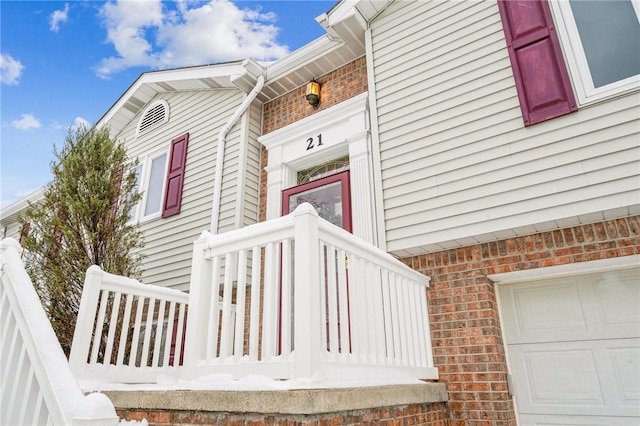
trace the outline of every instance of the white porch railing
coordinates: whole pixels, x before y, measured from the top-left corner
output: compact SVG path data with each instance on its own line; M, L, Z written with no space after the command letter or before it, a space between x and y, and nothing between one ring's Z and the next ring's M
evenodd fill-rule
M21 248L17 241L9 238L0 241L0 424L7 425L45 424L50 425L117 425L119 421L112 403L104 394L94 393L84 396L73 376L63 352L20 258Z
M143 285L133 280L108 274L93 266L88 270L69 363L76 375L125 383L155 382L162 373L189 381L211 374L230 374L237 378L256 375L277 379L308 379L320 377L378 376L384 372L385 377L399 375L421 379L437 379L438 373L433 364L426 300L427 277L411 269L385 252L320 218L310 205L302 204L290 215L219 235L204 232L194 245L190 294L151 285ZM169 354L182 354L182 330L186 330L183 363L173 361ZM158 324L151 333L142 333L150 324ZM168 351L173 339L176 347Z
M94 265L87 271L69 362L75 377L113 382L134 383L155 382L159 375L179 377L184 347L184 334L188 297L187 293L167 288L141 284L136 280L107 273Z
M307 378L327 376L345 377L356 371L399 373L422 379L437 379L438 375L433 363L426 300L427 277L409 268L385 252L320 218L310 204L302 204L290 215L220 235L203 234L194 246L184 367L186 380L210 374L230 373L236 377L257 374L277 379ZM235 302L236 314L233 321L232 306Z

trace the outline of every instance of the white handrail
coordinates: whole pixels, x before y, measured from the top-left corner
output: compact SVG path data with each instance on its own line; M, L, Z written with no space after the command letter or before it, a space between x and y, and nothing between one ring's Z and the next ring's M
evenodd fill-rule
M22 249L16 240L8 238L0 241L0 351L2 361L0 387L0 424L107 425L117 425L119 421L112 403L104 394L94 393L85 396L78 385L21 260L20 256Z
M163 287L143 284L133 279L108 273L93 265L87 270L70 356L69 363L76 377L98 379L128 383L145 382L154 382L160 374L178 376L181 368L180 361L184 346L183 334L186 326L186 314L189 295L183 292Z
M401 370L415 378L436 379L438 375L433 363L426 299L429 278L411 269L387 253L318 217L312 206L303 203L290 215L219 235L204 232L194 245L184 371L187 380L214 373L227 373L238 377L259 374L278 379L309 378L329 372L379 369L393 373ZM233 297L242 300L242 309L235 322L228 321L227 307Z
M303 204L287 216L217 235L205 231L194 244L189 294L138 282L106 273L95 267L88 269L70 360L74 373L79 377L92 377L129 383L154 382L160 373L187 381L214 374L230 374L236 378L257 375L278 379L308 379L329 376L347 377L351 374L383 373L388 377L411 377L417 379L437 379L438 375L433 363L426 299L429 278L413 270L390 255L320 218L311 205ZM179 337L185 329L184 357L182 366L167 361L172 321L179 309ZM154 319L158 325L152 333L140 332L150 329ZM162 334L163 326L169 336ZM168 317L167 326L161 325Z

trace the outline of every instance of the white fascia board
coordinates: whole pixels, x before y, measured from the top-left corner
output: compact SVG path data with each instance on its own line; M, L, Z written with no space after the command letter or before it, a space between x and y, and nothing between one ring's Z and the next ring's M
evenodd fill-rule
M137 83L141 85L151 83L157 83L177 81L201 79L215 77L222 77L243 74L247 71L240 61L235 63L193 67L170 70L149 72L142 74Z
M266 67L255 60L251 58L243 60L242 65L243 71L242 75L247 75L257 79L261 75L265 75ZM232 75L232 81L238 77L238 75Z
M345 0L325 14L326 18L321 15L316 18L316 21L326 20L326 25L334 25L353 16L357 11L359 16L365 21L369 22L376 16L386 8L389 4L396 0Z
M138 78L97 123L98 127L109 122L118 112L141 87L147 84L178 81L220 77L228 76L231 84L231 80L247 73L257 78L257 74L263 73L264 67L258 64L255 60L247 60L225 64L192 67L168 70L156 71L148 72L141 74Z
M311 42L281 59L266 66L266 72L267 77L265 85L268 85L310 63L317 61L317 59L332 51L343 44L343 42L335 40L328 36L324 35Z
M0 223L7 224L16 220L17 219L17 215L23 211L28 207L29 203L34 203L40 200L44 197L43 192L43 188L40 188L27 196L11 204L5 208L0 211Z
M344 0L328 12L324 14L326 17L327 25L331 25L343 19L347 15L353 13L353 11L362 0ZM315 19L318 21L324 15L321 15Z

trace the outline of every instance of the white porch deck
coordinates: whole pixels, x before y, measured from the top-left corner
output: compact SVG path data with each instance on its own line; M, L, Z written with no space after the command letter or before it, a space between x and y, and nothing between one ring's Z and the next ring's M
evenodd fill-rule
M119 383L155 383L162 375L189 382L213 374L231 374L235 379L256 375L278 380L361 377L365 375L436 380L438 375L433 365L426 300L427 277L414 271L384 252L320 218L310 205L301 205L293 214L220 235L203 234L194 244L192 275L189 294L140 283L106 273L94 266L88 271L69 363L76 377Z

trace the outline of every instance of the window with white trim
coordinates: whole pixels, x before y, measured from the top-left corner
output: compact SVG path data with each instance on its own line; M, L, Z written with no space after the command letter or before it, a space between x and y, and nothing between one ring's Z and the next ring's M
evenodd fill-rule
M550 2L565 55L574 84L579 103L583 105L640 88L640 1L636 0L572 0Z
M131 213L131 218L138 221L160 216L166 176L168 151L164 150L151 156L146 157L136 169L137 179L137 187L143 194L141 201L133 209Z
M157 152L142 159L140 164L135 170L137 177L136 188L143 193L141 202L132 209L130 216L132 221L139 221L157 217L167 218L179 214L181 209L189 133L187 132L171 140L166 150Z

